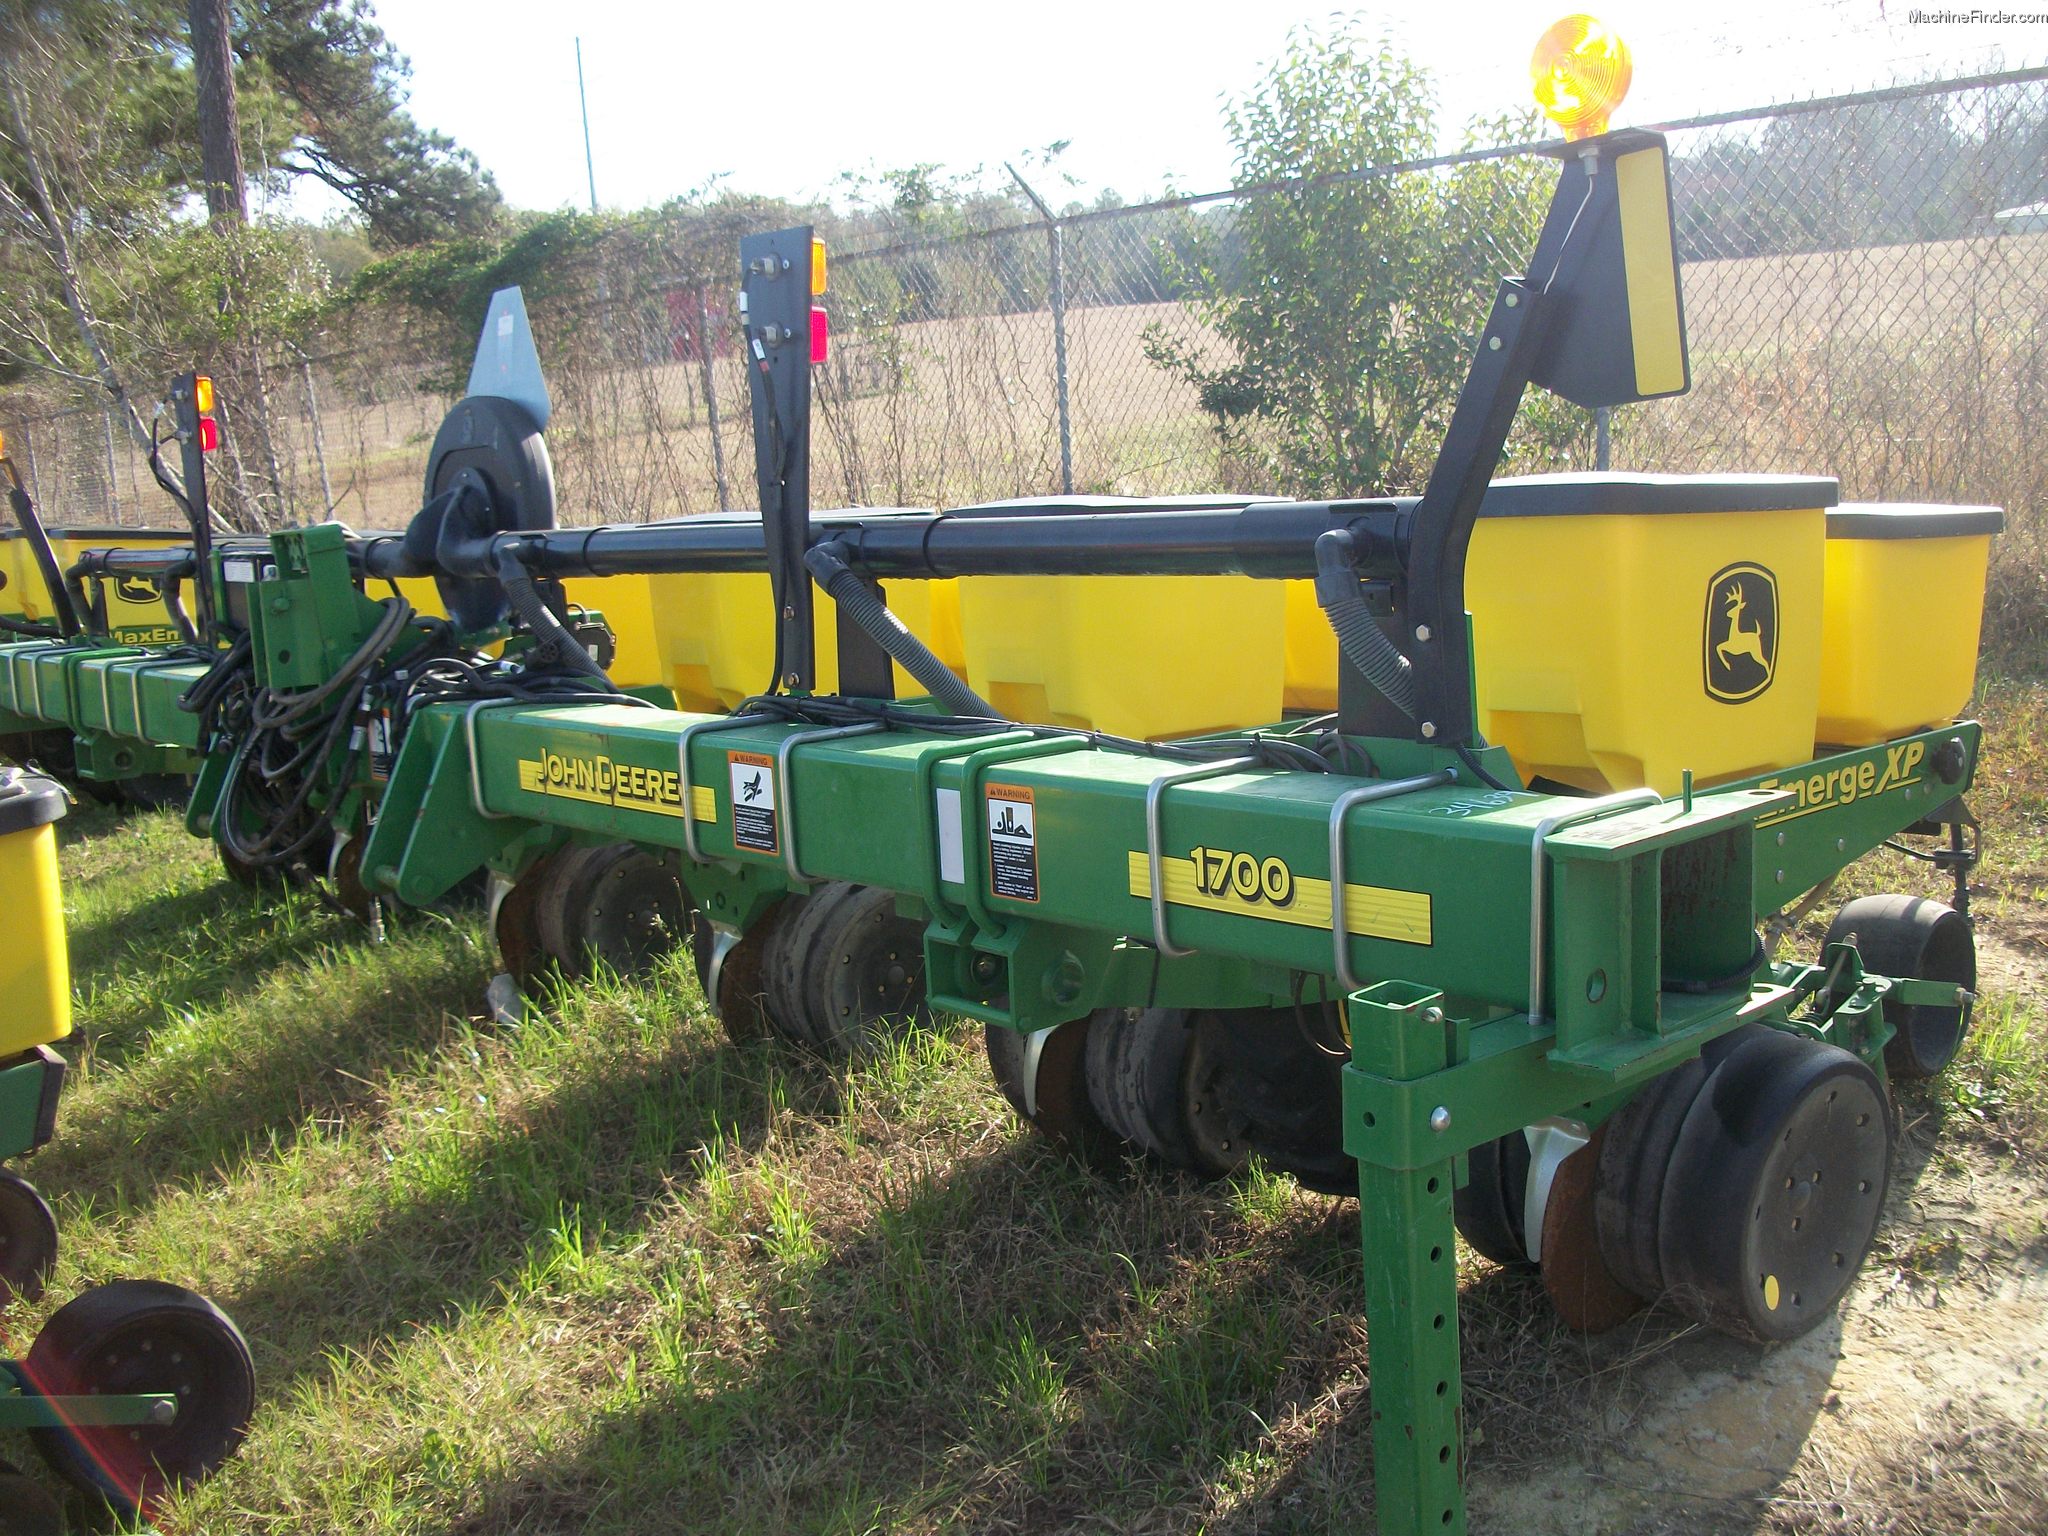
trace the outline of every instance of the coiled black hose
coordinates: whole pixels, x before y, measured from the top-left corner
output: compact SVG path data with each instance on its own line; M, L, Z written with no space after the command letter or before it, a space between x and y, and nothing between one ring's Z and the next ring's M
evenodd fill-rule
M930 693L956 715L987 719L1001 719L1000 713L959 678L897 618L829 544L819 544L807 551L804 563L835 604Z
M1355 668L1404 715L1413 720L1416 708L1412 664L1382 629L1366 603L1357 577L1354 540L1349 530L1331 529L1321 534L1315 542L1316 598L1329 620L1343 657Z
M545 650L550 648L554 657L573 670L592 677L611 690L616 691L604 669L541 598L535 581L519 558L516 545L506 544L495 550L496 575L515 614Z

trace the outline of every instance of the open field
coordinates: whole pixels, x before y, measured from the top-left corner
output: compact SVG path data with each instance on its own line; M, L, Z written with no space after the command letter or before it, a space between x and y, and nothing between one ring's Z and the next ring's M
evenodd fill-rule
M1355 1207L1259 1174L1205 1188L1137 1170L1118 1180L1080 1172L1016 1125L988 1079L976 1029L954 1027L847 1075L723 1038L683 964L644 986L593 985L518 1031L487 1023L481 997L493 963L476 918L414 915L380 948L305 895L256 900L169 818L92 811L63 826L79 1012L64 1130L30 1170L57 1203L68 1249L45 1309L87 1282L128 1273L169 1277L211 1292L250 1334L262 1382L257 1427L236 1464L163 1514L165 1533L1108 1531L1322 1532L1370 1519L1369 1344L1362 1326ZM1987 689L1988 752L1976 798L1990 850L1978 886L1987 995L1967 1058L1941 1083L1901 1094L1905 1139L1887 1230L1844 1315L1795 1345L1766 1351L1730 1344L1659 1310L1594 1341L1561 1330L1534 1282L1462 1254L1474 1530L1490 1533L2032 1532L2048 1523L2048 685L2003 681ZM1918 879L1900 862L1865 871L1870 889ZM19 1306L0 1321L19 1344L39 1312Z

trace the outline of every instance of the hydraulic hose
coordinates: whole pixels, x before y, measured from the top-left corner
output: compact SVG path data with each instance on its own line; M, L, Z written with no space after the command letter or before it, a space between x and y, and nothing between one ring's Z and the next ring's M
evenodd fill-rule
M556 655L572 669L591 676L613 692L617 691L606 672L553 612L540 595L535 580L520 559L516 546L508 543L495 550L496 575L516 615L544 647L551 647Z
M956 715L989 719L1002 719L998 711L963 682L895 616L861 578L857 576L830 543L815 545L805 555L805 564L833 602L931 694Z
M236 638L226 651L218 653L210 663L206 672L179 697L178 704L182 711L207 717L219 703L241 672L249 667L254 642L246 632Z
M8 495L12 510L48 590L54 621L65 637L79 635L82 626L74 604L74 589L67 585L40 517L11 460L0 459L9 480Z
M188 645L196 645L199 641L198 631L182 602L179 582L175 579L167 579L162 586L162 597L166 611L183 642Z
M1416 707L1411 662L1389 638L1371 612L1360 589L1353 536L1347 529L1331 529L1319 535L1314 543L1316 599L1329 620L1344 659L1350 663L1404 715L1413 720Z
M259 703L253 718L259 730L286 726L310 714L356 680L390 649L412 618L413 609L403 598L384 599L385 615L344 664L316 688L289 695L272 693Z

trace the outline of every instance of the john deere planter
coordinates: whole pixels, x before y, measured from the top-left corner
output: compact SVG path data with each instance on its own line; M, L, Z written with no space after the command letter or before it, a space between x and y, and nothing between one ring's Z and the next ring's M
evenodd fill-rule
M823 250L802 227L741 243L760 513L614 527L556 529L544 385L516 290L495 301L470 387L433 444L422 509L404 535L358 537L335 525L280 532L260 551L192 552L211 589L205 653L188 660L52 639L0 648L0 728L52 727L199 754L190 825L253 868L340 846L364 896L423 905L486 873L507 970L630 968L685 938L725 1025L843 1058L938 1011L981 1020L996 1081L1023 1118L1084 1156L1131 1151L1210 1177L1260 1158L1316 1188L1360 1194L1380 1529L1391 1534L1464 1528L1455 1234L1502 1263L1534 1265L1569 1322L1603 1327L1656 1297L1740 1338L1789 1339L1825 1318L1853 1281L1877 1230L1895 1133L1886 1076L1939 1072L1961 1044L1975 985L1966 885L1979 728L1965 721L1992 510L1838 508L1835 482L1814 477L1597 475L1491 480L1527 386L1594 408L1681 394L1690 382L1662 137L1621 129L1559 145L1554 203L1524 272L1501 280L1432 473L1420 498L1024 501L951 510L813 510L809 494L810 366L825 344ZM1818 955L1780 960L1784 937L1853 861L1897 837L1925 837L1956 881L1953 907L1894 898L1845 906ZM561 583L644 613L653 673L622 687ZM1558 78L1601 75L1612 38L1568 36ZM444 618L366 593L432 579ZM100 568L148 572L165 556L123 552Z
M90 1288L56 1311L21 1360L0 1360L0 1426L26 1429L51 1466L70 1483L125 1510L144 1509L168 1487L202 1477L232 1454L253 1412L253 1373L246 1344L230 1320L202 1296L162 1282L125 1280ZM70 1031L70 987L53 825L65 812L64 794L52 781L0 769L0 888L10 900L10 923L0 934L0 992L9 1002L0 1030L0 1157L23 1157L53 1137L64 1063L50 1047ZM0 1301L39 1296L58 1252L55 1216L31 1184L12 1169L0 1169ZM61 1513L35 1483L0 1467L0 1510L9 1531L62 1531Z

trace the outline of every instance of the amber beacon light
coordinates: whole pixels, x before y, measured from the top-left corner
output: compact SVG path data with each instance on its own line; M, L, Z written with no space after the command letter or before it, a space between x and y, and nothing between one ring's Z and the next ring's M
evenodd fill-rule
M1544 32L1533 53L1530 66L1535 98L1542 110L1573 141L1606 132L1610 114L1626 95L1633 77L1631 52L1618 34L1590 15L1574 14L1560 19Z

